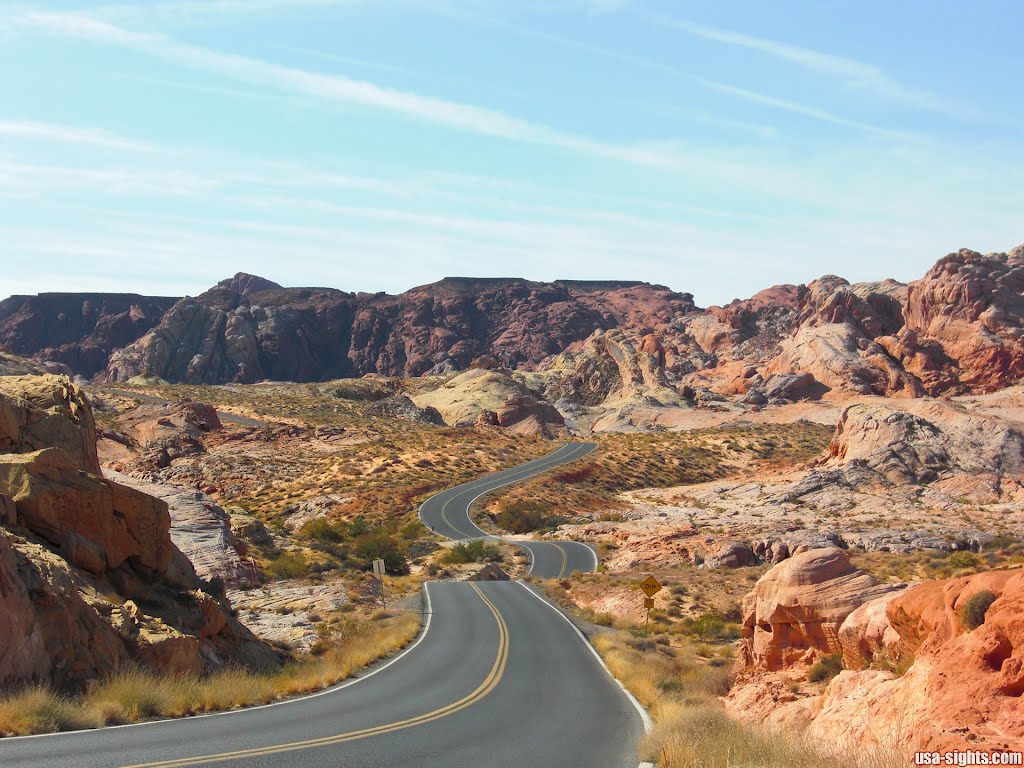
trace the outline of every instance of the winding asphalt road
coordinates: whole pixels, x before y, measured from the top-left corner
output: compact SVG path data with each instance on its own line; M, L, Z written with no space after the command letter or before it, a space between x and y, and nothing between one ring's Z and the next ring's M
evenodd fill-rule
M249 768L378 768L385 765L431 768L479 768L486 767L633 768L638 764L635 746L645 727L643 710L610 676L597 655L567 618L523 582L436 582L423 586L424 626L417 640L399 656L354 680L312 696L229 713L82 732L0 740L0 767L9 768L182 768L186 766L245 766ZM526 477L582 454L578 443L522 467L490 477L473 492L517 479ZM465 524L472 496L460 485L458 498L449 495L445 515L456 525Z
M449 539L462 540L481 538L494 541L498 539L479 528L471 519L468 511L476 499L494 490L535 476L556 467L584 457L597 447L597 443L576 442L568 443L557 450L539 459L456 486L433 496L422 504L419 511L420 518L432 531ZM570 575L573 571L590 572L596 570L598 563L596 552L586 544L571 541L563 542L524 541L516 539L508 541L526 549L531 557L530 575L542 578L557 578Z

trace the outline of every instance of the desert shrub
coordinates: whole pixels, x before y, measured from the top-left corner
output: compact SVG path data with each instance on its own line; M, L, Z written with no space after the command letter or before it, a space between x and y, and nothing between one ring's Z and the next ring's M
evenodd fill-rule
M595 468L592 464L582 467L568 470L553 474L550 479L552 482L569 483L578 483L589 479L595 474Z
M306 539L322 543L337 543L342 541L346 538L348 525L344 523L333 523L323 518L307 521L299 530L299 534Z
M460 542L449 549L441 558L441 562L448 564L464 564L474 562L500 562L503 558L500 549L493 545L487 544L482 540L478 539L467 542Z
M298 578L308 575L310 571L308 560L301 552L289 551L283 551L264 568L264 572L273 580Z
M383 559L388 575L409 575L410 569L405 548L399 539L383 530L371 532L360 536L353 542L353 552L360 560L364 561L363 567L368 570L375 559Z
M706 612L696 618L685 620L683 624L685 630L696 638L704 642L718 641L723 642L737 639L740 633L737 625L728 621L724 616L716 612Z
M402 527L400 534L402 538L411 541L418 539L426 530L424 525L418 520L413 520Z
M974 594L965 601L960 611L961 624L968 630L973 630L980 626L984 623L987 611L993 602L997 599L997 595L989 590L983 590Z
M362 516L358 516L348 523L346 535L351 538L356 538L370 533L373 529L370 523Z
M812 682L820 682L830 680L842 671L842 657L838 654L834 654L824 657L815 663L808 672L808 680Z
M957 569L964 568L971 568L976 567L979 563L979 558L973 553L965 551L957 551L950 554L947 561L950 566Z
M550 526L554 521L548 514L549 510L548 504L538 501L520 499L516 500L503 500L500 506L500 510L494 519L497 525L513 534L521 534L530 533L542 528Z

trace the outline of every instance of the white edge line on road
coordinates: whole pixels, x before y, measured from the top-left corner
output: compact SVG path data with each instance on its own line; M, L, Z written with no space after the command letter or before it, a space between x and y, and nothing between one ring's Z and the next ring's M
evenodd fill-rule
M0 746L8 742L51 737L64 737L79 734L93 734L116 729L144 726L156 726L194 721L199 719L243 714L267 708L291 704L331 694L366 680L381 672L399 661L417 647L427 635L431 624L432 608L428 587L429 582L424 582L423 591L425 606L424 614L426 618L422 626L418 637L408 646L393 658L364 675L342 682L318 692L266 704L236 709L230 711L155 720L89 729L0 738Z
M546 605L568 623L597 660L601 666L609 676L622 690L640 716L644 727L645 733L649 733L653 727L653 723L645 708L627 688L613 674L603 659L580 629L558 608L525 583L517 580L517 583L537 599ZM650 763L640 763L641 768L651 765Z

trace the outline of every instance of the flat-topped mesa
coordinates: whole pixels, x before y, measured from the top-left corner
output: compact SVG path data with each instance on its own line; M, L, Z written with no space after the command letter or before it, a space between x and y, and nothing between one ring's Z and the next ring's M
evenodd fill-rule
M15 295L0 302L0 346L17 355L66 364L75 373L89 377L104 369L112 352L133 342L159 323L160 319L179 299L175 297L155 297L124 293L42 293L35 296Z

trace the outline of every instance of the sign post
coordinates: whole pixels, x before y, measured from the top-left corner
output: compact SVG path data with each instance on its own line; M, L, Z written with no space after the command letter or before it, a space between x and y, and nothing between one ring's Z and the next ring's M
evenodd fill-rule
M645 622L645 637L648 633L650 611L654 604L653 596L662 589L660 582L652 575L647 577L644 581L640 583L639 587L647 596L644 601L644 606L646 611Z
M385 561L378 558L373 561L373 569L374 575L380 583L382 606L386 611L386 599L384 587Z

